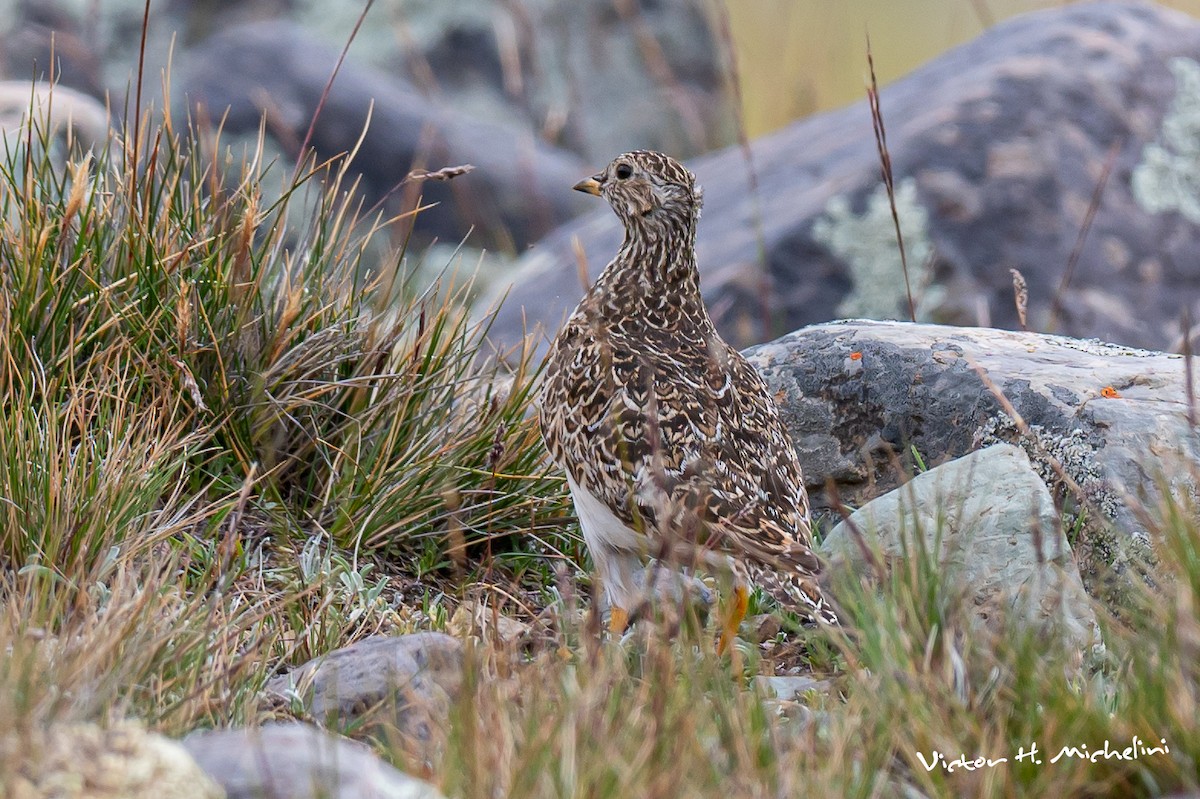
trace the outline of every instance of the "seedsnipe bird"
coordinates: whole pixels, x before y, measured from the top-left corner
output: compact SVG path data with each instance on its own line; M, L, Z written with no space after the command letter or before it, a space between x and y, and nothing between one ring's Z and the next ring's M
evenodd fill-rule
M815 579L821 564L812 551L808 500L795 450L764 380L747 360L719 336L701 297L694 243L703 197L693 174L678 162L657 152L635 151L617 157L601 172L573 187L608 200L626 230L622 246L558 333L548 357L540 403L541 432L554 461L564 470L583 535L611 607L609 630L621 632L642 600L636 567L651 555L716 573L733 589L722 615L718 652L727 651L746 613L752 580L811 619L836 624L836 617Z

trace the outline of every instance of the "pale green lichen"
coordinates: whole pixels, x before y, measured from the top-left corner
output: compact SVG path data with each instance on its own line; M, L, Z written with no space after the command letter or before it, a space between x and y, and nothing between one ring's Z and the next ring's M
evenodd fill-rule
M1097 450L1088 440L1084 430L1078 429L1062 432L1051 431L1040 425L1027 425L1024 433L1006 414L989 417L975 434L975 444L984 445L1005 442L1020 446L1029 456L1031 466L1051 491L1056 500L1063 503L1063 523L1085 584L1092 593L1110 593L1114 588L1100 586L1101 575L1121 572L1132 557L1134 538L1118 540L1111 524L1120 511L1121 502L1103 473L1097 459Z
M903 271L893 218L885 187L881 185L867 199L866 209L860 214L853 213L848 196L840 195L831 198L813 228L813 238L849 266L854 287L835 310L839 317L886 319L907 317L907 302ZM896 186L895 203L907 256L910 283L919 319L928 318L927 311L937 305L944 293L939 287L931 286L933 249L928 232L928 212L919 201L915 179L906 178Z
M1087 439L1085 431L1079 428L1061 433L1048 430L1040 425L1026 425L1026 434L1006 415L989 417L975 435L975 441L982 445L1003 442L1015 444L1023 448L1029 456L1032 467L1060 500L1071 495L1073 488L1062 478L1063 473L1084 495L1073 499L1090 505L1108 519L1115 519L1120 509L1120 501L1105 478L1096 457L1098 451Z
M1154 214L1175 211L1192 223L1200 224L1200 63L1188 58L1176 57L1168 64L1175 78L1175 94L1163 120L1158 140L1143 147L1141 160L1133 170L1131 186L1134 199L1144 211Z
M1048 341L1059 346L1093 355L1108 357L1117 357L1154 358L1163 357L1164 353L1147 350L1106 342L1098 338L1082 339L1077 339L1064 336L1044 336ZM1167 354L1167 357L1182 358L1181 356Z

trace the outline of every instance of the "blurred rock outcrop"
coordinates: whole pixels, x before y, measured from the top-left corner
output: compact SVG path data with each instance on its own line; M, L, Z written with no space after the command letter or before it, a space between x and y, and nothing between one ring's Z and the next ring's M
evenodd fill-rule
M440 203L417 216L416 229L422 235L456 243L474 229L473 242L510 251L521 248L557 224L575 215L582 203L569 189L584 170L580 158L543 143L532 133L476 119L426 99L406 82L348 61L342 65L313 127L311 144L323 159L354 151L353 168L362 174L368 202L389 198L396 213L413 207L420 193L424 203ZM339 57L339 51L292 22L273 20L231 28L211 37L189 52L185 89L190 108L201 107L214 124L225 115L224 129L234 133L256 131L265 114L268 131L292 154L299 151ZM470 163L476 170L452 182L399 185L411 169L432 169Z
M302 723L273 723L254 728L200 731L188 736L181 744L222 788L229 799L442 799L442 794L431 785L404 773L385 762L368 747Z
M735 113L725 65L728 53L706 0L463 0L379 0L368 13L313 130L312 142L322 160L356 150L352 173L361 173L365 200L397 215L416 206L418 195L437 206L416 218L414 244L442 243L489 249L509 258L590 206L569 187L616 150L640 145L692 156L733 141ZM101 99L110 91L116 118L122 115L141 67L143 102L162 105L161 74L169 71L177 114L218 122L228 107L222 141L235 146L254 141L263 115L267 120L268 155L285 165L296 157L342 49L357 24L361 6L306 0L171 0L153 5L147 22L144 59L140 51L145 4L128 0L83 5L50 0L18 0L11 18L0 21L0 78L54 80ZM413 169L434 169L470 162L477 170L455 182L397 185ZM359 142L369 115L372 124Z
M53 0L19 0L0 29L4 32L0 40L0 77L26 80L51 81L94 97L102 97L104 93L103 56L99 50L95 28L89 30L84 21Z
M1200 21L1144 2L1078 3L1008 20L882 90L881 99L917 316L919 320L1018 328L1011 269L1019 269L1028 285L1028 327L1146 347L1172 348L1184 304L1200 319L1200 260L1200 62ZM908 318L905 283L867 102L801 121L752 143L757 192L751 191L751 166L737 147L691 162L706 191L698 251L705 295L718 326L731 341L743 346L812 323L843 317ZM551 335L582 294L573 240L579 238L593 279L616 251L622 237L613 213L599 201L595 211L555 232L524 258L501 318L491 330L498 340L512 341L527 323L541 323Z
M552 142L583 155L591 167L599 167L619 151L647 147L690 157L734 141L736 115L727 78L727 45L722 41L712 5L701 0L568 0L406 0L395 11L396 22L407 34L401 68L414 80L454 107L484 117L536 125Z

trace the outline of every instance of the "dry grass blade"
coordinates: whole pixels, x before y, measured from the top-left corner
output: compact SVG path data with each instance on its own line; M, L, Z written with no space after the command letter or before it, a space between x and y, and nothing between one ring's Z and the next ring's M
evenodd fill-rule
M758 176L746 127L741 79L737 59L738 55L732 31L729 9L724 3L719 3L717 13L719 32L727 63L729 85L733 93L736 128L739 148L746 165L746 173L752 205L751 216L755 235L758 276L757 284L760 319L760 339L765 340L771 338L774 332L770 274Z
M671 66L653 29L643 17L638 3L628 0L613 0L613 4L622 20L629 26L643 62L656 82L661 87L678 115L693 150L699 152L706 149L706 132L704 123L694 101L679 80Z
M366 0L351 32L324 87L305 134L299 148L292 182L298 181L302 168L308 159L308 149L311 142L319 119L337 76L340 71L349 50L375 0Z
M145 56L151 4L151 0L146 0L143 10L140 29L140 45L138 55L138 62L134 92L134 127L131 133L127 131L126 135L131 149L128 153L127 168L135 168L139 161L139 149L142 133L142 117L143 111L142 92L145 63ZM129 187L130 197L130 206L133 206L137 188L137 182L131 182Z
M589 274L587 254L578 235L573 235L571 241L572 250L575 256L577 274L582 291L585 293L591 288L591 282Z
M1185 386L1187 409L1187 419L1190 429L1195 430L1197 418L1194 381L1192 341L1192 329L1190 309L1185 306L1181 319L1181 350L1184 360Z
M446 181L472 172L476 168L470 164L444 167L434 171L430 171L422 169L416 169L409 172L401 182L400 186L410 182L431 180L438 181Z
M1017 313L1020 329L1024 331L1028 330L1027 321L1028 292L1026 280L1019 270L1013 268L1009 270L1011 272L1014 295L1014 301Z
M916 322L915 304L911 288L906 252L895 200L894 178L891 159L887 144L884 120L879 99L879 94L869 34L866 38L866 50L869 73L868 98L874 133L881 166L881 174L886 189L901 261L910 321Z
M980 25L984 30L995 25L996 21L995 16L987 4L986 0L970 0L971 7Z
M841 501L836 482L829 478L826 482L826 490L831 499L833 507L846 524L852 540L866 563L877 580L882 581L886 575L883 563L879 559L869 545L863 532L852 518L852 510Z
M1124 143L1124 139L1117 139L1110 146L1099 177L1091 195L1084 219L1069 257L1061 279L1052 300L1048 327L1050 332L1056 331L1060 315L1065 309L1065 296L1087 239L1088 234L1093 223L1114 165Z
M983 367L972 359L968 358L967 363L1000 406L1005 415L1012 421L1022 438L1042 448L1041 455L1049 465L1057 478L1069 491L1072 497L1096 519L1106 518L1085 491L1071 475L1060 460L1040 446L1040 440L1034 433L1024 418Z

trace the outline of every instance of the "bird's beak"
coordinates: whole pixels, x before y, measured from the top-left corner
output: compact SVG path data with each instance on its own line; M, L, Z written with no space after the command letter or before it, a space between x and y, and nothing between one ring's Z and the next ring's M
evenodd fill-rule
M601 184L599 180L599 176L594 176L579 182L573 186L574 190L597 196L600 196L600 192Z

